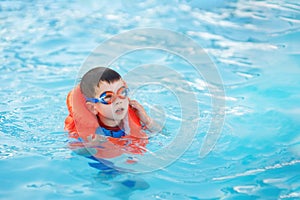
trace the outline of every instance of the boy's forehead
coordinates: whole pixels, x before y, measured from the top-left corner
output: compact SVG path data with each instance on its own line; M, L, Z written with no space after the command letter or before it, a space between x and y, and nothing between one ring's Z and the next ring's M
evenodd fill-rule
M125 84L125 82L121 79L118 80L110 83L109 83L105 81L100 81L99 83L99 87L100 91L113 91L117 90Z

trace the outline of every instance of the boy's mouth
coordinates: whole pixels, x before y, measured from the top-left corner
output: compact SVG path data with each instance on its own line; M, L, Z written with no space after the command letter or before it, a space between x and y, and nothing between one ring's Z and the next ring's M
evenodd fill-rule
M114 112L118 115L123 114L124 110L124 108L119 108Z

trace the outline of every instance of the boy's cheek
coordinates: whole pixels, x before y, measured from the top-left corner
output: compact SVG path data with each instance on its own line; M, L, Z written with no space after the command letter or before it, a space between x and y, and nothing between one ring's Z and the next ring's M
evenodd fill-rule
M113 110L110 106L110 108L103 108L99 110L101 111L99 111L102 116L108 117L112 117L113 115Z

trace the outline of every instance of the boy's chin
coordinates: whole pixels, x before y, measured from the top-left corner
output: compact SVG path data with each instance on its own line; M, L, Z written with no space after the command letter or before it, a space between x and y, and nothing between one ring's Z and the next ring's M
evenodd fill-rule
M115 120L123 120L126 116L127 114L127 110L126 112L118 113L119 114L114 114L114 116L113 116Z

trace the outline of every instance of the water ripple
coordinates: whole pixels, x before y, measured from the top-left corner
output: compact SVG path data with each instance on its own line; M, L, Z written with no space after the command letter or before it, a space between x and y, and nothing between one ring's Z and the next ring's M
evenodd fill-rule
M299 119L299 109L295 108L299 103L299 56L300 4L292 0L264 1L241 0L225 1L220 0L202 1L189 0L172 2L178 6L174 6L152 0L134 3L117 1L112 4L89 1L84 2L38 1L3 1L0 6L1 35L0 40L0 72L1 76L0 91L0 137L1 185L4 189L1 194L11 198L15 194L26 194L43 198L46 193L56 192L53 197L62 198L91 196L106 199L115 189L121 194L126 191L126 198L171 199L204 199L263 198L284 199L299 198ZM185 91L184 95L195 92L200 107L199 128L193 143L183 156L166 168L148 175L142 175L150 184L145 193L126 190L115 182L95 176L87 166L87 161L77 162L68 158L72 157L67 145L67 133L63 131L64 119L67 114L65 99L68 92L73 86L80 66L86 57L101 42L116 34L135 28L160 27L186 34L200 44L215 63L222 77L226 91L226 120L221 137L211 154L204 158L199 158L197 154L203 142L212 117L211 106L211 95L204 80L198 77L185 62L179 60L175 55L143 52L116 62L121 73L127 72L132 67L155 61L156 64L167 65L183 74L193 91ZM146 107L154 110L153 102L165 103L162 109L166 114L168 128L162 136L150 138L153 143L149 150L153 152L168 145L176 133L180 119L180 109L176 102L166 89L143 88L145 92L135 96L144 102ZM174 82L173 78L165 77L158 73L158 83ZM27 158L28 154L38 159ZM140 75L141 80L148 75Z

